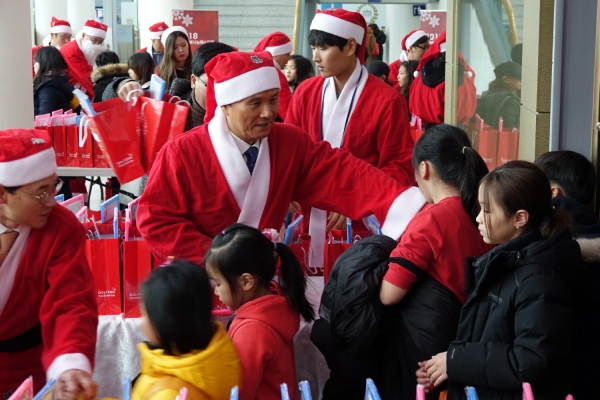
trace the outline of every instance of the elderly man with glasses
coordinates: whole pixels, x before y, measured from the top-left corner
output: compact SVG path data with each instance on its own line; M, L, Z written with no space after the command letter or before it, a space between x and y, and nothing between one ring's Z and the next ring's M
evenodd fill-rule
M48 133L38 130L9 130L0 132L0 236L0 335L0 395L6 395L17 388L29 375L33 377L36 392L49 380L57 380L57 399L76 399L80 391L87 400L95 396L96 384L92 379L92 367L94 359L98 316L93 278L85 254L85 231L71 211L58 205L53 197L62 184L56 174L55 154Z

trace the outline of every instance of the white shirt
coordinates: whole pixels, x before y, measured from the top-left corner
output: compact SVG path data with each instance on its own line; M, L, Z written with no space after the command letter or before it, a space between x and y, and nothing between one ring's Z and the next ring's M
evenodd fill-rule
M234 141L243 157L245 162L247 162L247 158L245 154L244 153L251 147L255 147L260 150L260 143L262 139L261 140L257 140L253 145L251 145L241 139L231 132L230 132L234 139Z

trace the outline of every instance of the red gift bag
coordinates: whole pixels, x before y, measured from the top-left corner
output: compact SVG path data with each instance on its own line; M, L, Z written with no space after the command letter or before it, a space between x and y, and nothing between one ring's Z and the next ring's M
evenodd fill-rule
M103 152L99 144L99 143L93 135L91 135L93 144L93 168L111 168L108 161L108 157Z
M510 161L518 160L519 136L519 131L515 128L509 128L503 129L503 121L501 117L499 120L498 154L497 161L498 166L502 165Z
M79 167L84 168L94 168L94 156L93 152L94 146L92 135L90 133L88 125L82 121L78 129L78 142L79 148L78 152L79 162ZM97 167L100 168L108 168L108 163L106 163L106 167Z
M498 131L483 122L485 121L478 116L480 115L475 115L476 120L476 124L474 128L471 132L472 136L471 140L473 148L478 151L478 152L486 164L490 172L497 167L498 159Z
M131 236L129 240L124 240L122 244L123 300L123 310L125 318L136 318L141 317L139 303L141 299L140 284L147 278L151 271L152 267L152 255L147 245L141 238L136 228L131 227L129 228Z
M333 267L338 258L348 249L353 245L349 243L329 243L325 245L324 256L324 272L323 270L324 282L326 283Z
M67 166L67 160L66 156L67 152L66 133L65 128L63 125L63 115L58 115L51 118L51 134L53 141L53 146L55 153L57 166Z
M411 124L410 127L411 136L413 140L414 143L416 143L423 133L422 125L422 121L420 117L416 116L415 119L414 124Z
M101 236L100 238L89 238L94 235L95 229L93 224L88 224L88 239L86 242L86 258L91 268L95 283L98 311L100 315L118 315L122 313L121 300L120 261L120 248L119 239L113 237L113 230L112 225L97 224L98 230Z
M77 126L64 126L65 133L66 145L66 162L65 166L74 167L79 167L79 142Z
M139 125L139 102L133 102L127 103L120 101L120 103L109 109L99 113L95 116L87 116L94 137L103 153L108 155L108 159L110 166L121 183L126 183L143 176L146 174L142 164Z
M309 259L311 239L309 234L304 233L300 233L297 242L293 244L287 246L295 256L298 260L303 270L307 276L318 276L323 273L320 271L316 271L310 268L309 267Z
M142 138L142 157L145 170L149 172L160 150L167 141L180 134L184 131L189 110L189 103L183 102L187 105L179 105L176 97L165 96L166 100L173 100L174 102L156 100L146 97L139 97L137 100L141 102Z

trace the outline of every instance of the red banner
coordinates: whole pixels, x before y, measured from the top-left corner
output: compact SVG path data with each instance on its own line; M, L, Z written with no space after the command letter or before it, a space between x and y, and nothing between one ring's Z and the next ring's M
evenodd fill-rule
M427 33L429 35L431 44L442 32L446 31L446 21L447 11L438 11L420 10L420 29Z
M192 54L200 46L208 42L214 42L218 41L218 11L189 10L173 10L173 26L183 26L188 32Z

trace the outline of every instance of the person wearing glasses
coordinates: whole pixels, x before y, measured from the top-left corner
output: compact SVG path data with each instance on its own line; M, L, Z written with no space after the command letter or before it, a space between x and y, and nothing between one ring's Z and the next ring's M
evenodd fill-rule
M62 46L71 41L72 34L72 30L71 26L69 22L65 20L60 20L54 17L53 16L51 20L50 35L44 39L42 44L38 46L32 47L32 76L35 77L35 73L33 66L35 63L35 55L37 51L46 46L52 46L60 49Z
M92 367L94 362L98 317L93 277L85 255L85 230L70 210L58 205L54 198L63 183L57 178L55 155L50 136L46 131L15 129L0 132L0 237L0 337L0 396L5 398L29 376L33 376L34 388L37 393L48 380L56 379L56 398L60 400L73 400L82 394L88 400L95 396L97 386L92 377Z
M108 26L93 20L88 20L85 23L82 31L78 32L74 40L64 45L60 50L69 68L69 79L75 88L79 89L91 98L95 97L92 83L90 77L95 65L97 56L108 48L104 43L107 33Z
M392 84L395 88L400 89L397 78L401 63L407 61L419 61L430 46L430 40L428 34L421 30L413 30L404 37L401 42L402 51L399 59L393 62L389 65L390 69L390 76L389 78Z

